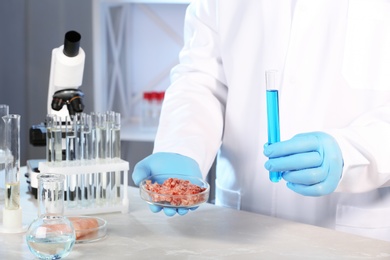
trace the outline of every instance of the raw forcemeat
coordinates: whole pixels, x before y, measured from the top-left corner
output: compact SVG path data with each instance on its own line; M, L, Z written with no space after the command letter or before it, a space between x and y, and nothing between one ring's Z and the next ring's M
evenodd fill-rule
M98 222L95 218L85 218L73 217L69 217L69 219L72 223L74 227L76 235L76 239L80 239L85 237L87 235L92 235L97 233L96 227L97 229L99 225Z
M201 202L205 202L205 194L199 194L206 190L206 188L203 188L197 185L192 184L190 181L176 178L169 178L161 184L156 183L152 183L151 180L147 180L145 184L145 189L154 193L151 195L153 202L166 202L174 206L188 206L195 205Z

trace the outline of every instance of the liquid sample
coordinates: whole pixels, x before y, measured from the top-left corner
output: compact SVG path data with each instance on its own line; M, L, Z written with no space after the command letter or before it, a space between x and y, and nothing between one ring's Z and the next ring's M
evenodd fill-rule
M107 159L108 149L108 135L107 128L105 127L101 127L99 126L97 130L98 153L98 158L101 159ZM99 181L101 181L97 184L100 185L100 191L97 195L99 196L98 200L98 203L104 204L107 197L107 188L108 182L107 178L107 173L103 172L99 172Z
M52 129L52 132L54 144L54 161L60 162L61 160L62 162L62 132L60 128L55 128L57 129Z
M10 210L15 210L19 209L20 205L20 183L18 182L16 183L6 183L6 187L5 196L6 194L5 203L5 208L9 209Z
M113 128L111 131L111 145L112 149L111 154L111 158L120 158L121 147L120 130L119 128Z
M279 113L278 90L266 90L267 109L268 131L268 143L270 144L275 143L280 141L280 134ZM279 182L281 178L281 173L279 172L269 172L269 177L272 182Z
M101 159L106 159L107 157L108 150L107 149L108 140L107 135L107 128L103 127L99 127L97 131L98 152L98 158Z
M76 138L75 136L70 134L66 136L66 160L71 161L71 160L75 160L75 156Z
M31 235L26 238L28 246L30 250L33 254L37 256L41 259L60 259L68 255L71 251L74 244L75 240L74 236L68 235L59 236L53 237L39 238Z
M61 129L52 127L51 128L47 128L47 147L48 145L47 152L47 159L49 162L54 161L62 161L62 134Z
M81 150L81 159L86 159L88 160L93 158L93 151L92 132L90 131L88 132L84 132L83 131L81 141L82 139Z
M112 148L111 155L112 158L120 158L121 154L120 155L121 149L120 130L120 128L113 128L111 131L111 144ZM120 189L121 181L120 172L115 172L112 179L112 184L115 184L114 189L112 193L114 194L114 200L119 199L121 190Z
M5 198L5 189L4 185L5 185L4 181L5 171L5 158L3 158L1 153L2 151L1 149L0 152L0 179L1 177L0 184L0 201L3 202Z

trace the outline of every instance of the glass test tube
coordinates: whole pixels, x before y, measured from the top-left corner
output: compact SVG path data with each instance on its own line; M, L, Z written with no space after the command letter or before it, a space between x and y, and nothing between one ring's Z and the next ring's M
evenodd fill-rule
M83 164L88 163L92 158L92 130L92 120L91 115L84 114L82 119L81 140L81 152L82 150L81 160ZM92 203L92 190L93 190L91 186L92 182L92 174L86 173L81 175L81 189L82 195L81 193L82 202L83 206L88 205Z
M75 153L76 137L74 131L72 119L70 117L66 117L65 119L66 139L66 161L71 161L75 159Z
M120 159L121 155L121 146L120 133L121 121L121 117L120 113L115 113L117 112L110 111L109 114L111 123L110 130L110 156L111 160ZM120 199L121 176L121 172L119 171L115 171L117 172L111 174L112 192L111 191L112 199L116 201L117 203L119 198Z
M0 201L4 201L5 193L5 185L2 181L4 180L4 176L5 161L6 155L5 157L6 151L6 146L5 139L6 141L5 130L5 123L4 121L0 119L0 176L3 180L1 180L0 197ZM0 117L7 116L9 113L9 106L5 104L0 104Z
M82 164L83 162L83 155L84 151L83 142L83 131L85 118L86 114L84 113L76 113L74 117L74 130L76 134L76 149L75 160L76 158L78 164ZM73 175L76 179L76 189L75 187L76 194L75 192L76 198L76 204L79 206L83 199L83 182L82 178L83 174L79 173L81 174L73 174Z
M73 160L74 159L75 141L75 136L73 126L72 118L66 115L65 120L65 159L67 163ZM64 202L67 207L71 200L70 189L71 177L70 175L66 175L64 179Z
M107 134L106 157L109 161L112 157L112 130L114 122L114 112L110 111L106 111L106 122ZM115 181L115 172L107 172L107 191L106 189L107 195L107 202L111 200L113 196L113 189Z
M91 147L92 145L91 155L91 159L96 160L98 157L98 148L97 135L98 115L97 113L92 112L91 115L91 132L92 142ZM99 173L92 173L91 176L92 177L90 181L91 181L92 191L91 189L93 201L94 203L96 202L97 194L97 190L99 175Z
M50 114L46 116L46 127L47 131L46 138L47 143L46 152L46 158L48 162L61 162L62 160L62 125L61 118L55 115Z
M97 131L98 153L98 159L100 160L104 160L104 162L107 158L107 150L108 152L107 146L108 142L107 125L107 114L105 113L99 113L98 116ZM105 204L107 196L107 188L108 184L107 175L109 175L105 172L99 172L98 179L97 189L98 189L97 197L99 205L100 204Z
M66 117L66 159L67 163L74 162L76 159L78 151L77 152L78 146L77 135L75 123L75 116L71 117ZM65 186L66 192L66 204L68 208L73 208L77 206L77 177L74 173L66 176L66 181L64 182L68 185Z
M5 182L6 186L5 203L5 209L10 210L18 210L20 207L20 181L19 179L20 171L20 116L21 115L11 114L10 115L1 117L4 121L5 125L6 156L5 163Z
M276 81L278 72L275 70L266 71L266 94L267 110L268 132L268 143L270 144L275 143L280 141L280 133L279 110L279 99L278 95L279 87ZM269 177L272 182L279 182L281 178L281 172L269 172Z
M47 162L51 162L54 161L54 144L52 136L52 128L54 123L55 117L55 115L49 114L46 117L46 131L47 129L46 138L46 158Z
M83 165L87 162L85 160L88 155L89 145L89 122L87 122L89 117L84 113L78 113L74 115L73 120L74 130L76 138L75 151L75 159L79 165ZM87 194L86 187L87 189L86 178L86 174L82 173L77 174L72 174L72 179L75 183L75 201L77 206L85 205L87 202L86 198Z

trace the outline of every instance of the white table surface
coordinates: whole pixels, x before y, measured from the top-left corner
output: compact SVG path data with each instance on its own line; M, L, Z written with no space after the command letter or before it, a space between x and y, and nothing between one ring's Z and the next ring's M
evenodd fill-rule
M109 213L97 215L108 221L107 237L99 241L86 244L76 244L67 259L189 259L321 259L390 259L390 242L375 240L308 225L283 220L256 214L219 207L211 204L204 204L195 211L183 216L168 217L161 213L156 214L151 212L146 203L141 200L138 193L138 188L129 187L130 206L128 214L116 213ZM35 259L25 243L25 234L0 234L0 259ZM37 215L36 200L27 191L27 186L23 184L25 180L23 175L21 193L21 203L23 210L23 222L29 224ZM0 217L2 224L2 213Z

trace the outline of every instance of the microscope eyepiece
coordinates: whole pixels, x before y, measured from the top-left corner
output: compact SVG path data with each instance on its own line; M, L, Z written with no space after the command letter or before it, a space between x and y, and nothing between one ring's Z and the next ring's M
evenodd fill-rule
M80 44L81 36L78 32L74 31L68 31L65 35L64 43L64 47L63 52L66 56L70 57L74 57L78 55L79 53Z

